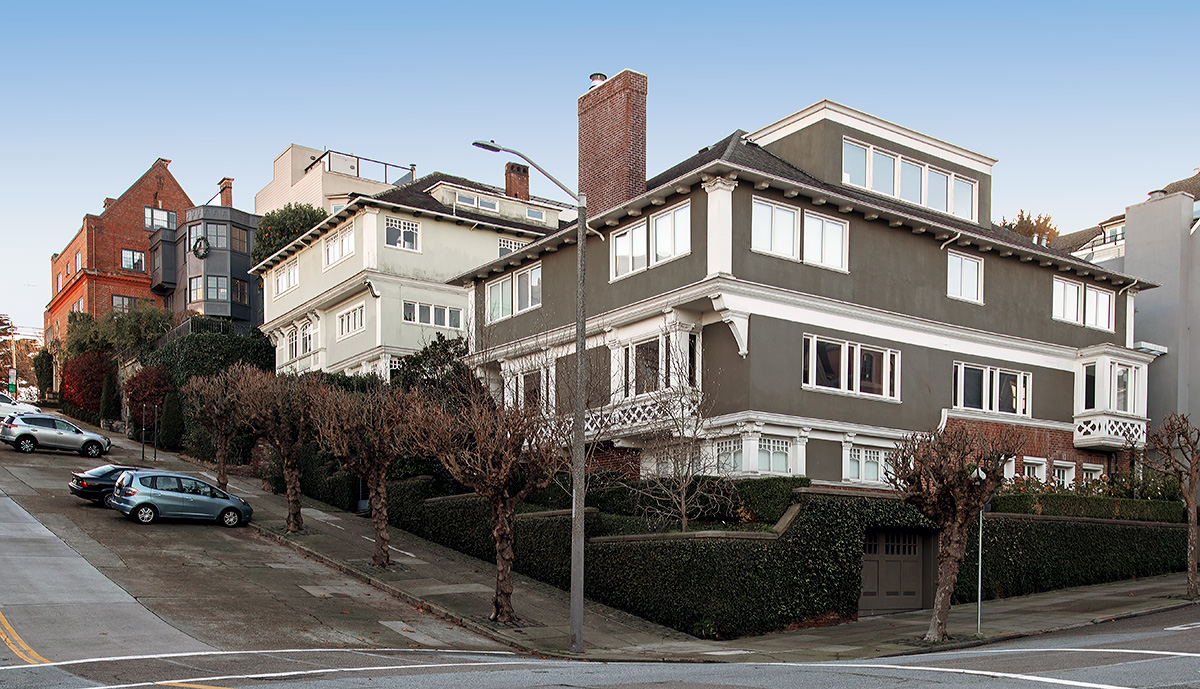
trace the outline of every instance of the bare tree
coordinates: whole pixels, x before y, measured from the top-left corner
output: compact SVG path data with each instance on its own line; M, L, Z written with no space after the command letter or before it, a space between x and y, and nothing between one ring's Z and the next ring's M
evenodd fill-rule
M951 600L974 520L1004 481L1003 464L1020 453L1023 443L1019 432L1015 427L1002 426L991 432L955 423L937 431L908 435L887 456L886 480L901 494L901 498L938 526L938 571L932 619L925 640L937 642L946 639L946 626Z
M247 419L244 407L248 401L256 396L263 380L269 376L262 370L244 363L237 363L219 373L209 376L193 376L183 387L182 391L192 418L197 423L209 431L213 441L218 485L223 490L227 488L227 464L230 444L235 435L247 429Z
M312 400L317 384L314 375L298 376L293 374L275 375L263 372L254 382L254 392L243 400L242 412L250 428L276 452L280 459L288 505L287 532L295 532L303 529L299 458L300 448L311 439L314 431Z
M338 389L322 389L316 392L313 401L314 420L318 441L323 449L333 455L349 473L367 483L370 508L375 534L375 545L372 562L377 568L390 565L387 496L387 478L389 470L399 456L405 453L404 439L410 435L408 427L412 422L412 411L415 405L415 395L394 386L381 384L364 392L351 392Z
M452 477L489 501L496 554L496 584L491 619L507 625L518 622L512 604L512 580L515 507L533 492L545 488L557 472L567 466L569 459L560 446L554 424L561 422L554 417L543 413L540 405L498 405L489 393L480 386L464 386L468 391L452 398L422 395L413 417L409 442L413 448L436 458L444 465Z
M1200 526L1197 521L1197 494L1200 483L1200 430L1190 424L1190 416L1171 413L1148 437L1144 448L1140 451L1135 448L1136 455L1146 466L1159 472L1173 476L1179 481L1187 515L1188 530L1187 547L1188 568L1187 585L1187 595L1192 598L1200 596L1197 575L1198 550L1200 546Z

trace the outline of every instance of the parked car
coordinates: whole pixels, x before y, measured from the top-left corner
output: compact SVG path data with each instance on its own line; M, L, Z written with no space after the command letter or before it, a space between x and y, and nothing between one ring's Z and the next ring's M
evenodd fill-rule
M41 409L33 405L26 403L14 400L6 394L0 392L0 417L5 417L11 414L24 413L28 412L35 413L40 413Z
M150 524L161 518L215 519L225 526L234 527L250 520L254 510L244 499L227 493L204 481L185 474L155 470L129 470L120 475L106 504L143 524Z
M45 449L71 450L92 458L97 458L111 450L111 441L108 437L81 429L69 421L53 415L37 413L19 413L7 416L0 426L0 441L10 445L22 452L30 453L40 448Z
M99 503L105 503L108 496L112 493L117 480L124 471L143 469L135 466L106 464L81 472L73 472L73 478L68 484L69 489L72 494L84 499Z

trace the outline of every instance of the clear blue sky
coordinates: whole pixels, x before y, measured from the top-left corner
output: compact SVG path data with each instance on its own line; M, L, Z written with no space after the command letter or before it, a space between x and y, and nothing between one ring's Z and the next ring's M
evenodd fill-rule
M119 195L159 157L172 159L171 170L197 204L208 200L221 176L235 177L235 205L252 212L254 193L270 180L272 160L290 143L340 150L400 164L416 163L420 174L439 170L501 185L504 157L471 148L470 141L486 137L524 151L565 181L575 183L576 98L587 89L589 73L635 69L650 76L648 172L653 175L738 128L753 130L826 97L998 159L994 172L994 220L1023 208L1050 214L1064 232L1091 226L1200 166L1200 91L1193 84L1200 3L1020 2L846 2L337 3L322 2L74 3L47 6L23 2L5 9L6 36L0 44L0 72L6 97L0 107L0 202L6 210L0 217L0 313L11 313L18 325L39 327L52 290L48 257L66 246L87 213L100 213L104 197ZM533 193L561 198L550 185L534 177Z

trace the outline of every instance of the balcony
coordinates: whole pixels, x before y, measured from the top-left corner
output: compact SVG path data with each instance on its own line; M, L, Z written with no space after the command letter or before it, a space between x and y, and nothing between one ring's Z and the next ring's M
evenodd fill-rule
M598 434L628 436L659 431L669 431L686 434L699 430L703 422L695 417L699 412L701 393L697 390L683 390L672 388L637 396L597 410L589 410L585 426L585 434L589 437L594 437Z
M1074 429L1074 447L1082 449L1092 449L1113 451L1124 449L1131 439L1135 445L1141 446L1145 443L1147 431L1147 418L1109 411L1089 411L1075 416Z

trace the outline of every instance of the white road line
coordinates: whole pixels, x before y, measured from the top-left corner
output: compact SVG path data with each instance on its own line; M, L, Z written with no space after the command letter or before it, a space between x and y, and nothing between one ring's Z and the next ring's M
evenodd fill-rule
M849 664L833 663L772 663L768 665L777 665L826 668L881 669L941 673L970 675L1019 680L1091 689L1135 689L1130 687L1086 682L1022 674L929 666L878 664L860 663Z
M389 549L394 551L405 555L411 558L417 559L417 556L411 553L399 549L389 545ZM364 535L361 537L373 543L376 541L372 538Z
M1192 652L1180 652L1111 648L1015 648L1013 649L978 649L970 650L937 652L938 655L1003 654L1039 652L1064 652L1122 654L1136 654L1175 657L1200 657L1200 653Z
M317 653L379 653L386 652L409 653L429 653L431 649L387 648L361 647L363 648L330 648L226 651L206 651L100 657L63 661L51 662L34 666L27 664L0 666L0 671L6 670L27 669L34 667L55 667L85 664L119 662L125 661L238 655L255 655ZM496 655L516 655L510 651L496 651L461 649L437 649L437 653Z
M206 682L254 679L276 679L324 674L366 672L392 670L424 669L454 667L491 667L499 665L528 665L539 664L543 662L538 660L523 660L521 661L502 661L491 663L449 663L410 665L370 666L347 668L333 668L310 670L214 676L174 679L96 687L83 687L79 689L130 689L138 687L149 687L176 684L192 684Z
M1185 624L1164 628L1164 631L1184 631L1196 629L1200 629L1200 621L1195 623L1191 623Z

